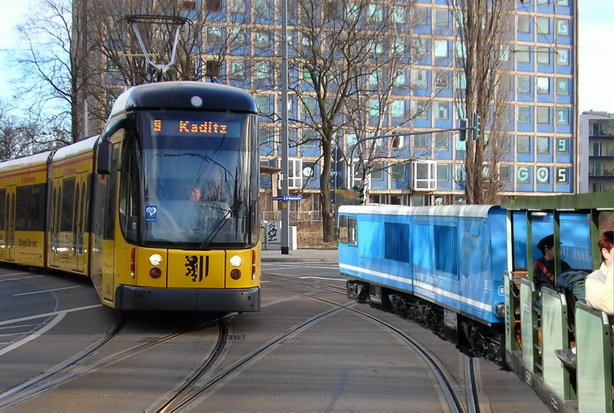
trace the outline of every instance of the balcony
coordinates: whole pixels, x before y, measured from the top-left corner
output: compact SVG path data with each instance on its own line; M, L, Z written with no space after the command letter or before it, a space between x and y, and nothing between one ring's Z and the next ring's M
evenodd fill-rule
M592 178L607 179L609 180L614 179L614 169L604 169L600 171L589 171L589 177Z

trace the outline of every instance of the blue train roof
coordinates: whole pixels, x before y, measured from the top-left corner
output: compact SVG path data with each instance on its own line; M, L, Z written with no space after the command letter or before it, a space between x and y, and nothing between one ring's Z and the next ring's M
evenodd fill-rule
M154 110L169 109L227 111L249 113L257 113L257 108L254 100L249 93L238 88L224 85L191 81L179 81L175 82L165 82L140 85L128 89L118 97L113 107L110 119L128 111L147 109Z
M343 206L339 208L339 213L371 214L384 215L406 215L451 216L474 217L487 217L492 209L500 209L500 207L495 205L463 205L429 206L412 206L390 205L368 205L366 206Z

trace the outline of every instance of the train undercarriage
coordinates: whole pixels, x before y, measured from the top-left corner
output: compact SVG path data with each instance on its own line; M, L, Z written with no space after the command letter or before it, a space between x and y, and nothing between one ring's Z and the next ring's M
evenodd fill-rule
M388 289L380 286L350 279L347 283L347 297L378 309L396 314L403 318L419 324L432 331L443 339L453 342L462 351L472 356L481 356L504 367L504 334L502 325L488 326L436 304L416 296Z

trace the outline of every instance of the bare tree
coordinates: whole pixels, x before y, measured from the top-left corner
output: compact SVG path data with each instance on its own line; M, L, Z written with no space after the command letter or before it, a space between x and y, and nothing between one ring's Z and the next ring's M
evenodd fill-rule
M400 3L376 4L363 0L349 3L325 2L314 0L299 0L294 14L289 18L294 37L290 43L293 57L290 61L290 68L297 76L291 79L289 88L302 104L305 120L304 126L312 128L319 137L322 159L320 182L323 224L323 241L328 242L333 241L334 211L331 201L331 182L332 148L340 145L336 138L344 130L353 130L355 136L378 133L387 129L384 124L366 129L370 103L377 100L380 114L385 114L391 101L391 82L367 82L375 76L389 76L389 81L400 70L403 53L398 49L409 44L409 34L404 36L400 30L396 30L397 36L391 35L397 28L392 17L397 17L400 27L405 18L406 27L409 22L403 15L409 8L407 2Z
M505 145L509 145L506 129L506 108L510 91L509 73L507 71L511 25L514 3L507 0L457 0L448 2L456 17L456 23L462 44L462 52L457 54L457 62L467 87L457 97L464 105L464 112L459 116L472 118L472 114L477 113L481 120L481 129L475 141L469 136L467 140L465 166L466 175L465 184L466 203L471 204L496 203L502 185L499 178L498 167ZM490 131L485 135L485 130L488 125Z
M343 156L347 165L353 166L354 173L360 177L361 182L358 186L363 202L368 199L369 186L368 181L371 174L402 164L408 164L430 153L430 149L413 153L411 142L416 134L410 132L412 122L429 108L436 93L433 88L429 96L423 96L419 110L410 110L408 106L410 102L402 95L395 94L399 81L408 82L409 69L422 59L428 55L428 50L423 44L420 38L412 36L413 28L418 24L412 3L406 3L408 7L404 7L400 10L391 8L390 13L382 14L382 35L375 37L375 54L361 76L356 76L356 93L347 97L344 107L346 136L352 136L356 144L350 145L346 141L346 151ZM404 30L399 30L399 25L404 26ZM402 112L402 119L397 117ZM356 177L348 177L351 181ZM394 108L400 106L401 110Z
M82 41L83 32L77 30L73 31L73 19L71 2L67 0L40 0L36 10L26 22L17 26L21 40L26 47L23 53L15 57L20 67L25 68L23 74L23 89L21 93L29 98L32 103L30 111L40 114L51 113L56 125L64 132L71 134L71 141L76 142L79 138L79 132L81 128L79 115L81 109L77 95L84 86L84 77L78 72L88 65L81 57L71 52L71 48Z
M162 80L196 80L207 79L213 82L226 82L220 71L227 57L245 44L245 30L240 19L230 24L216 20L213 13L208 11L207 7L197 8L195 2L178 2L174 0L152 0L133 2L118 0L93 1L83 0L80 4L88 4L80 14L86 13L96 17L89 28L89 43L81 47L81 51L94 50L95 54L89 59L91 75L88 81L88 95L82 97L91 107L90 114L102 126L111 108L109 103L126 87L154 81L146 64L145 56L135 32L138 31L149 58L154 64L165 65L171 61L176 27L180 27L174 63L162 76ZM233 76L227 64L226 76Z
M24 119L12 114L10 106L4 102L0 102L0 161L26 156L46 150L50 150L67 144L70 139L65 133L48 123L44 129L40 127L44 122L29 117Z

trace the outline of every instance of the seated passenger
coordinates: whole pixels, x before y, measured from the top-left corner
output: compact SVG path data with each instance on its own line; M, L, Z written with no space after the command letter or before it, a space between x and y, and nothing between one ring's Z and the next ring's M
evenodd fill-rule
M587 304L598 311L603 311L609 316L611 326L614 318L614 231L607 231L602 234L598 243L602 258L602 263L599 269L587 276L585 280L585 296ZM568 367L576 369L576 351L575 347L567 350L554 350L557 357ZM614 334L611 334L612 344L612 362L614 365Z
M555 254L554 235L552 234L543 238L538 242L537 247L541 252L543 256L534 262L534 267L533 280L535 284L536 291L541 295L541 288L546 287L553 289L555 288L555 274L555 261L554 262ZM571 268L568 263L561 259L561 273L570 270Z
M605 312L610 316L614 316L614 231L607 231L602 234L599 242L599 246L603 261L599 269L590 274L585 281L585 288L586 300L589 305L594 308Z

